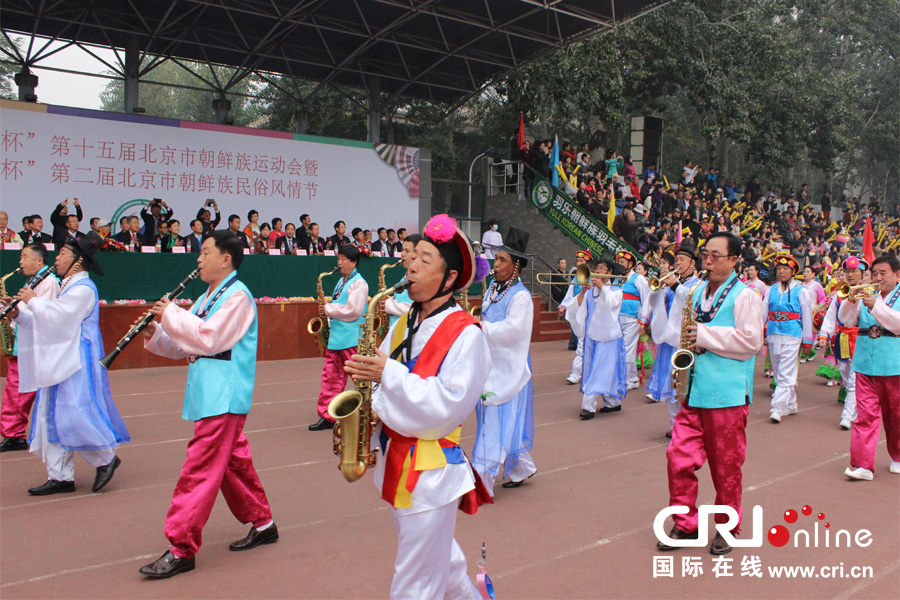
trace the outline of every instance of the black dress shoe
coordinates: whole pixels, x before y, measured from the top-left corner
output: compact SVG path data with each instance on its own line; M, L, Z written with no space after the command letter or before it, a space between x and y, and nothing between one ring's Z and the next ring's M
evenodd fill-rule
M114 456L114 459L109 464L97 468L96 472L95 480L91 491L96 492L103 488L112 478L115 471L121 463L121 461L118 456Z
M318 422L309 426L309 430L312 431L331 430L334 426L334 422L328 420L321 417Z
M665 437L671 439L672 437L672 431L670 430L666 433Z
M674 526L668 536L673 539L680 539L693 540L698 539L699 530L692 533L688 533ZM676 546L671 546L660 541L657 544L657 549L663 551L667 551L676 549Z
M75 486L73 481L61 481L49 479L47 482L40 486L28 490L29 494L37 496L49 495L59 493L69 493L75 491Z
M582 410L579 416L581 420L589 420L595 417L595 413L590 411L584 410Z
M229 549L233 551L239 551L251 549L262 544L270 544L276 542L279 537L277 527L274 523L263 531L258 531L255 527L251 527L250 531L246 537L230 544Z
M175 556L169 549L157 560L140 568L139 572L147 577L160 579L171 577L179 573L190 571L195 568L195 557L181 558Z
M614 407L605 407L607 406L602 407L599 411L601 413L608 413L621 411L622 407L621 405L618 405Z
M12 437L6 438L0 443L0 453L10 451L16 451L27 450L29 446L25 438L18 437Z
M732 547L725 541L721 534L717 532L716 536L710 546L710 553L713 555L722 555L730 553L732 551Z

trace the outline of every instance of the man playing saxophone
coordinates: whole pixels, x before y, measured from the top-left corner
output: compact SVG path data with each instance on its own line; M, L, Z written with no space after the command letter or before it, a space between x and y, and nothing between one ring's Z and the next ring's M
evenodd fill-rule
M35 391L19 392L18 346L19 340L16 336L8 364L8 372L2 397L2 406L0 406L0 434L4 438L0 445L0 452L23 450L27 450L26 431L30 411L36 397ZM20 254L20 269L27 279L24 287L32 287L37 275L49 269L46 264L48 254L44 245L35 243L24 247ZM48 300L55 298L59 289L59 281L54 275L44 278L34 289L36 297Z
M716 492L715 505L730 505L741 516L742 468L746 453L746 429L748 410L752 397L755 356L762 345L762 303L757 292L738 280L734 268L740 257L741 239L732 233L718 232L710 236L700 256L708 279L693 292L696 324L685 327L684 338L695 357L684 405L675 417L667 456L670 506L688 506L689 513L674 516L674 526L668 536L672 539L697 539L698 531L697 495L698 483L696 473L707 460ZM727 554L732 549L718 532L710 547L710 552L715 555ZM672 546L660 541L657 549L672 550ZM715 522L726 522L728 517L717 513ZM740 520L731 533L740 532Z
M395 293L384 301L384 311L390 318L389 326L393 326L401 316L409 312L412 305L408 290L404 290ZM411 234L406 237L402 243L401 258L401 263L402 267L408 270L413 260L416 245L421 238L419 234Z
M375 466L374 481L383 499L391 504L393 521L399 537L390 597L428 599L481 597L467 574L466 558L454 537L457 509L472 515L478 505L491 500L460 447L461 424L477 406L492 364L487 342L475 319L457 306L452 293L471 285L476 270L474 253L468 239L448 215L437 215L429 221L407 273L412 309L394 325L374 356L354 355L344 368L356 379L379 383L373 394L372 407L381 420L372 440L383 452ZM488 271L485 262L478 272Z
M355 246L347 244L341 246L338 251L338 269L342 277L335 286L331 301L324 306L325 315L329 321L329 333L327 346L325 350L320 393L317 406L319 421L309 426L309 431L332 430L334 422L328 415L328 406L332 399L345 390L348 375L344 372L344 365L355 352L359 335L359 325L364 322L364 314L367 305L368 285L358 272L357 267L361 254Z

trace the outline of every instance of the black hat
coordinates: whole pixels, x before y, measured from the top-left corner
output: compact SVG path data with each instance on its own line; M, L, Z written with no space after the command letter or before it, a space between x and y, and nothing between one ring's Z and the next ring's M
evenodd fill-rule
M684 237L682 241L678 248L675 252L675 255L682 254L689 256L692 260L696 260L696 247L692 239L688 237Z
M82 259L86 271L92 271L101 277L104 273L94 256L104 243L104 239L92 231L83 237L75 240L71 240L65 243L63 247L68 247L76 256Z
M510 227L502 245L497 246L486 244L497 250L501 250L509 254L520 262L524 268L527 264L529 257L526 253L526 251L530 235L528 231L514 227Z

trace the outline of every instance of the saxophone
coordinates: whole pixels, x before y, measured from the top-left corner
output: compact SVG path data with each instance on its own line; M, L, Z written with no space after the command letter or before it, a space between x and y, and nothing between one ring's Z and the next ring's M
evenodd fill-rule
M336 267L334 270L320 273L317 277L317 296L318 310L319 314L308 322L307 329L308 333L314 336L321 356L323 355L327 346L329 337L329 324L324 309L326 302L322 282L323 277L332 274L338 270Z
M376 464L376 455L370 450L370 440L379 419L371 407L371 399L372 385L371 381L355 380L353 390L344 391L331 400L328 407L328 413L336 422L333 435L335 455L340 457L339 469L348 482L358 481L368 469ZM360 324L360 333L358 342L357 353L362 356L375 356L376 343L375 318L379 303L390 294L405 289L410 284L405 277L394 286L377 293L368 304L364 323Z
M477 305L467 309L467 311L474 317L480 320L482 315L482 305L487 294L488 290L487 280L494 275L494 271L492 269L481 282L482 294L482 304ZM464 292L464 297L467 305L467 296L468 288Z
M2 340L2 348L5 355L12 355L14 346L15 336L9 318L5 317L0 322L0 340ZM0 298L7 297L5 286L6 280L22 271L21 267L0 278Z
M386 337L389 330L389 325L390 321L382 303L379 303L376 315L375 329L382 340ZM378 288L379 295L387 289L385 277L385 271L390 268L400 265L402 261L400 260L393 263L388 263L380 266L378 279L379 283Z
M695 354L688 348L689 344L686 338L687 328L695 324L693 294L705 279L707 273L704 271L700 273L698 282L692 286L688 293L682 310L680 340L679 348L673 355L671 359L672 369L672 385L677 401L686 402L689 389L690 378L695 360Z

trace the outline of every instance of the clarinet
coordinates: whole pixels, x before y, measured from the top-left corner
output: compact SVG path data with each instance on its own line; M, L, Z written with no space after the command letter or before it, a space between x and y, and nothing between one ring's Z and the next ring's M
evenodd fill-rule
M32 281L31 289L35 288L47 277L51 275L55 275L56 273L55 267L51 267L46 271L45 271L40 275L35 276ZM9 304L0 310L0 319L4 318L20 303L20 299L16 298Z
M119 341L114 349L103 358L98 361L102 366L108 370L116 358L125 348L155 317L149 310L139 322L132 326L125 335ZM175 289L162 298L171 301L178 297L184 290L189 283L199 275L199 268L191 272Z

